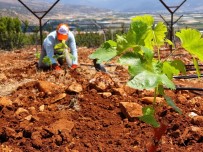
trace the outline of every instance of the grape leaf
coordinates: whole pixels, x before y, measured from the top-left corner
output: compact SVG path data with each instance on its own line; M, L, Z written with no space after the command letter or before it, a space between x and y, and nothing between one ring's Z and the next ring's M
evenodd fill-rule
M145 15L141 16L137 16L133 18L132 19L133 22L140 21L146 24L148 25L146 26L152 26L154 22L154 20L152 16L150 15Z
M111 47L110 47L107 49L103 47L98 48L95 52L94 52L90 55L89 56L90 59L97 59L97 63L107 62L108 61L117 55L117 50L115 48Z
M180 71L181 73L186 74L186 70L185 65L183 62L184 61L178 60L173 60L171 63L171 65Z
M164 97L169 106L171 106L174 110L180 114L182 114L182 112L175 104L171 98L165 95L164 96Z
M194 55L200 59L202 62L203 60L203 38L201 38L201 33L198 31L194 29L182 29L181 31L176 33L176 36L180 38L183 48L189 52L190 54Z
M199 78L201 74L200 69L198 65L198 61L194 58L193 57L193 61L197 74Z
M183 74L186 74L186 69L183 62L180 60L175 60L170 62L166 61L164 62L163 65L163 73L164 73L169 77L167 78L172 79L174 75L179 75L181 71Z
M154 115L155 111L153 107L149 106L145 106L147 107L143 107L142 110L143 116L139 117L140 120L146 123L151 125L156 128L160 126L158 122L156 120Z
M62 50L66 48L68 48L68 47L65 42L64 39L62 42L55 45L54 48L56 50L61 50L62 48Z
M152 24L150 28L148 28L148 31L147 36L145 40L145 45L150 48L152 49L154 45L155 46L159 46L163 44L164 44L166 35L164 34L167 32L167 28L164 24L163 22L160 22L156 25L155 26L153 30L152 26Z
M171 80L169 80L167 76L163 74L159 74L151 72L147 70L144 70L138 74L132 79L128 82L127 81L127 85L133 88L142 90L144 89L149 90L153 89L159 85L162 84L166 86L166 87L171 89L175 89L175 86Z
M47 56L45 56L42 61L42 62L48 66L52 65L51 64L51 59Z

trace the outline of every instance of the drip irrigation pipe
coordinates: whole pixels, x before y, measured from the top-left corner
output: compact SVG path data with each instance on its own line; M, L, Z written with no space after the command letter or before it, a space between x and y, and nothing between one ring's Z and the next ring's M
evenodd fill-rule
M203 91L203 88L199 88L187 87L178 87L177 85L176 90L186 90L199 91Z
M197 91L203 91L203 88L199 88L189 87L184 87L176 86L176 89L174 90L184 90ZM169 88L165 88L163 89L169 90Z
M186 69L186 71L196 71L196 69L194 68L190 68ZM201 72L203 69L199 69Z
M194 64L187 64L189 65L184 65L187 66L194 66ZM199 66L203 66L203 65L197 65Z
M186 79L197 78L199 77L196 75L189 75L185 76L173 76L173 78L178 79ZM203 75L198 76L200 77L203 77Z

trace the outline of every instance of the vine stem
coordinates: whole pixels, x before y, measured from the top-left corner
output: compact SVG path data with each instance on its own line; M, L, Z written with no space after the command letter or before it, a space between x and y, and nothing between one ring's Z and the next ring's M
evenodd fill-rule
M153 106L154 108L155 106L157 94L157 91L158 87L156 87L154 93Z
M169 58L170 57L174 54L175 51L176 53L177 49L177 47L175 50L170 53L168 57L163 60L163 62L167 61Z

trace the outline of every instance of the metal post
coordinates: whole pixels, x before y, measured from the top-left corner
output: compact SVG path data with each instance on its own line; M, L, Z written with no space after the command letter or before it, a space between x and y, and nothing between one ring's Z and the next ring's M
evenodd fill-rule
M171 14L171 18L170 25L167 21L166 23L166 20L160 15L163 20L164 20L168 27L169 25L170 27L169 32L170 30L170 36L169 34L170 38L170 39L173 43L174 39L174 23L175 25L178 21L183 15L179 17L175 22L174 19L174 13L187 1L185 0L179 5L177 6L169 6L164 3L163 0L160 0L160 1L164 6L170 13ZM172 52L172 45L170 45L170 49ZM171 8L175 8L174 12L173 10L172 12Z
M42 48L43 39L42 30L43 29L42 26L42 20L44 17L60 0L57 0L47 11L43 11L35 12L30 9L27 5L22 2L22 0L18 0L22 5L30 11L33 15L39 19L39 23L40 37L40 43ZM41 16L41 17L36 14L38 13L43 13L45 14Z

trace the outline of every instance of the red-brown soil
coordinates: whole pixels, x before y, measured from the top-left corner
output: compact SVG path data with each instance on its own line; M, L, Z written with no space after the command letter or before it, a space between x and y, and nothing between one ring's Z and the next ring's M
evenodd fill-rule
M126 102L137 103L143 106L148 105L142 102L142 97L149 97L153 95L153 91L140 91L124 87L128 78L128 74L126 69L120 66L115 62L111 62L106 68L114 83L107 88L101 89L93 87L90 83L96 74L92 62L87 56L95 49L79 48L79 57L80 67L75 70L66 69L61 72L51 71L40 71L36 69L36 63L37 59L35 58L36 48L30 46L22 49L8 52L0 51L1 60L0 63L0 152L50 152L54 151L61 152L146 152L153 140L154 132L153 127L137 119L129 120L121 111L120 102ZM158 144L157 152L203 152L203 101L202 92L183 90L166 90L166 92L173 100L182 111L182 115L178 114L170 107L163 103L158 103L156 107L156 117L159 122L166 124L166 130ZM173 79L177 85L182 85L188 87L194 87L203 88L202 78L198 79ZM191 59L180 49L177 55L171 57L180 58L186 63L190 63ZM73 82L82 86L82 90L76 93L67 89ZM100 81L106 82L104 84L108 85L109 77L105 80L105 74L100 73L104 77L100 76ZM42 82L48 84L48 91L39 88ZM116 92L114 88L125 88L122 93ZM163 51L162 56L167 53L171 53L168 51ZM105 95L104 92L110 93L110 96ZM194 73L189 71L188 74Z

